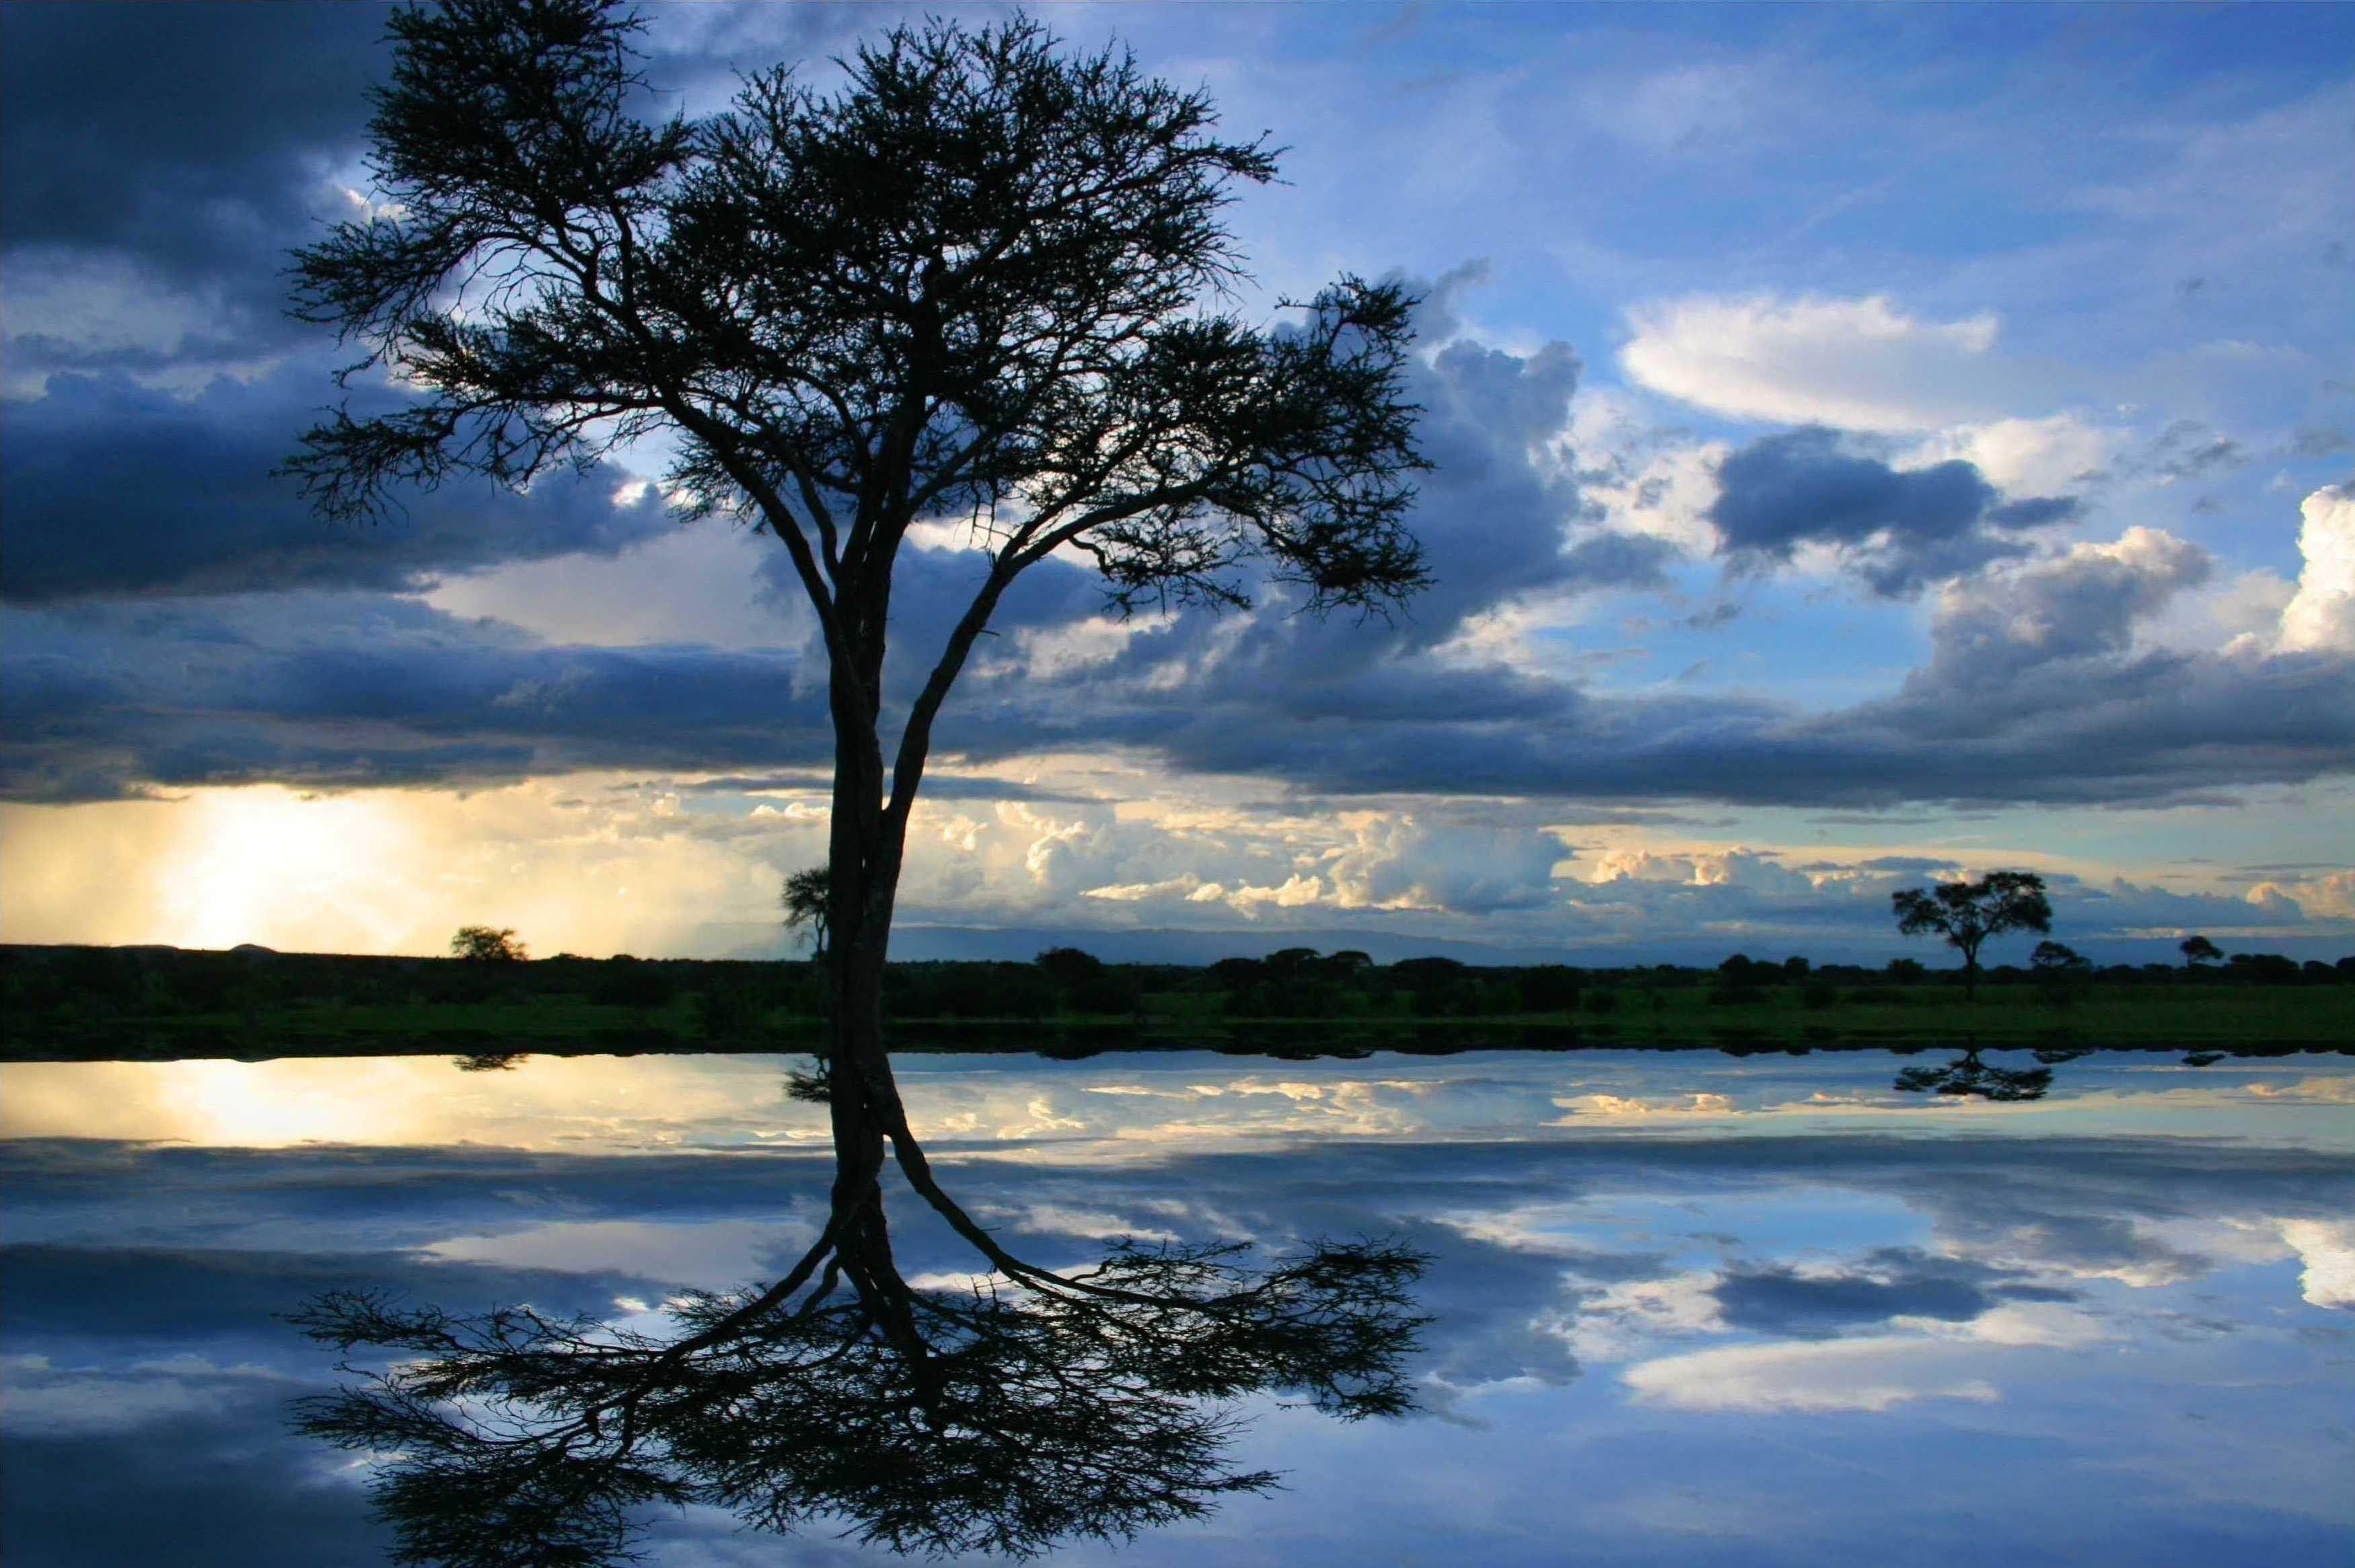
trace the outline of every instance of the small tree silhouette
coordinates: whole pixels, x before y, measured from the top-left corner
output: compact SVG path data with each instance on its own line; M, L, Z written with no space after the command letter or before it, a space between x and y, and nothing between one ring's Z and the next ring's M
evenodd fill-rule
M1932 1093L1958 1098L1970 1097L2007 1103L2041 1099L2049 1090L2053 1076L2048 1065L2030 1069L2004 1068L1981 1062L1979 1049L1974 1045L1955 1062L1936 1066L1909 1066L1900 1071L1892 1086L1900 1092Z
M784 926L790 931L808 938L813 959L823 959L827 952L829 931L827 905L830 895L830 876L827 865L817 865L791 874L784 879L781 893Z
M1986 939L2014 929L2050 933L2051 914L2042 878L2030 873L1994 872L1977 882L1966 880L1938 884L1934 889L1907 889L1892 893L1892 906L1902 935L1938 935L1964 955L1966 996L1974 997L1979 971L1978 953Z
M2203 935L2195 934L2187 938L2179 947L2188 968L2196 969L2202 965L2221 962L2224 956L2220 948Z
M485 926L467 926L460 928L451 940L450 948L452 956L469 961L506 962L520 961L527 958L526 949L512 928L496 928Z
M2037 978L2041 998L2048 1005L2063 1010L2074 1005L2079 992L2090 980L2094 969L2090 961L2064 944L2047 940L2040 942L2030 956L2030 966Z

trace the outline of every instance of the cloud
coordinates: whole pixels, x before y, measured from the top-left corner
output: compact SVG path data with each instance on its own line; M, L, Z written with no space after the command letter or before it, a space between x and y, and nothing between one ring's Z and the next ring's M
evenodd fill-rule
M1708 515L1719 533L1719 551L1739 566L1756 570L1788 563L1802 544L1828 545L1873 591L1887 597L1910 597L1931 581L1962 576L1995 560L2023 556L2030 547L2009 531L2048 525L2074 516L2076 503L2051 497L2003 502L1973 464L1954 459L1918 470L1898 470L1877 459L1847 452L1835 431L1813 427L1760 440L1726 456L1718 467L1719 494Z
M2355 1222L2301 1219L2281 1221L2281 1236L2298 1255L2304 1266L2300 1279L2303 1298L2313 1306L2341 1308L2355 1308Z
M12 722L0 748L0 787L18 799L103 799L152 789L272 781L327 789L488 781L621 763L678 770L816 764L832 753L821 698L794 694L793 654L667 647L614 649L550 646L494 623L464 622L404 598L357 594L282 594L15 610L5 655Z
M1949 588L1937 608L1932 663L1918 680L1957 691L2002 684L2018 673L2034 666L2128 652L2136 627L2181 592L2206 583L2213 569L2213 558L2202 548L2160 530L2136 527L2110 544L2080 544L2062 556Z
M611 471L552 474L523 497L476 482L407 497L403 513L375 525L331 525L309 509L293 482L272 475L332 390L324 367L306 362L250 385L220 378L188 401L140 387L123 376L54 377L45 397L7 405L8 442L0 462L0 494L9 523L0 540L0 593L16 604L96 596L156 595L337 588L415 588L446 573L581 552L610 556L677 529L657 496Z
M1622 1372L1623 1380L1641 1401L1679 1410L1761 1414L1883 1413L1915 1401L1940 1397L1991 1404L2001 1396L1983 1374L1989 1350L2078 1349L2106 1337L2097 1324L2079 1311L2045 1301L2005 1305L1965 1319L1960 1302L1929 1298L1935 1310L1916 1316L1917 1333L1779 1341L1714 1348L1639 1362ZM1818 1308L1866 1305L1830 1291L1809 1303ZM1892 1296L1869 1305L1890 1305Z
M2119 450L2123 439L2118 431L2093 425L2077 414L2063 413L2041 418L2009 418L1980 424L1955 427L1926 440L1908 461L1910 466L1923 466L1943 459L1958 458L1971 462L1991 484L2007 493L2053 495L2082 487L2103 477Z
M1640 1362L1625 1370L1622 1379L1643 1402L1679 1410L1761 1414L1819 1414L1851 1411L1884 1413L1902 1404L1932 1397L1989 1403L1999 1397L1995 1387L1942 1342L1907 1337L1883 1336L1822 1342L1774 1343L1715 1348Z
M2243 445L2196 420L2185 419L2169 424L2130 464L2136 472L2155 478L2162 485L2189 482L2229 473L2246 465L2252 459Z
M1992 313L1945 323L1917 320L1880 294L1857 299L1696 296L1632 309L1628 313L1631 338L1621 351L1621 366L1636 384L1700 408L1738 418L1889 433L1913 433L2008 413L1996 396L2002 373L1989 366L1998 323Z
M2295 596L2281 612L2280 645L2285 649L2355 652L2355 484L2320 488L2307 496L2301 505L2302 524L2298 542L2304 562Z
M285 251L352 209L338 179L352 177L368 109L364 89L381 72L383 13L368 6L170 8L148 15L103 7L55 6L11 15L0 88L0 233L6 247L10 381L21 387L59 368L183 375L189 363L248 362L283 349L312 332L283 318ZM91 83L105 83L105 112L91 111Z
M2052 1292L1982 1264L1937 1256L1910 1248L1882 1248L1841 1267L1801 1269L1788 1264L1730 1267L1712 1287L1722 1320L1731 1327L1793 1338L1814 1338L1838 1334L1858 1326L1904 1318L1959 1322L1977 1319L1997 1308L2005 1296L2052 1299Z

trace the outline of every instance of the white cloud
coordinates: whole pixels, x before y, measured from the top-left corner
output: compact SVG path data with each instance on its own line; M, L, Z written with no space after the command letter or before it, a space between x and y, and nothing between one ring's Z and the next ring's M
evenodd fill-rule
M1760 297L1695 296L1630 310L1631 340L1621 352L1622 366L1631 379L1654 391L1725 415L1789 423L1822 423L1850 429L1902 433L1925 432L2003 413L1995 387L2004 373L1988 358L1999 328L1992 313L1945 323L1917 320L1879 294L1859 299Z
M1724 1333L1728 1330L1715 1290L1721 1277L1713 1270L1700 1270L1662 1278L1627 1282L1609 1287L1580 1303L1575 1317L1552 1313L1540 1319L1540 1327L1566 1340L1582 1361L1625 1361L1657 1337ZM1467 1225L1465 1231L1477 1239L1495 1239Z
M2094 425L2078 414L2063 413L2039 418L2012 418L1952 428L1932 438L1903 461L1902 467L1915 467L1958 457L1976 465L1989 483L2013 495L2052 495L2077 489L2092 476L2106 469L2125 443L2122 432Z
M2300 508L2303 521L2298 542L2305 561L2296 594L2282 612L2280 645L2285 650L2355 652L2355 484L2320 488L2307 496Z
M1021 630L1015 635L1028 677L1036 680L1056 680L1117 658L1136 636L1164 629L1176 620L1174 611L1138 615L1125 620L1099 615L1061 625Z
M2355 1221L2286 1220L2280 1222L2281 1234L2305 1262L2300 1282L2304 1299L2311 1305L2328 1308L2355 1308Z
M1204 885L1199 876L1188 872L1178 877L1149 883L1114 884L1085 889L1081 896L1110 902L1130 903L1162 897L1178 896L1183 897L1197 895Z
M1777 1342L1718 1348L1657 1359L1628 1367L1622 1378L1642 1402L1692 1411L1768 1413L1883 1412L1925 1397L1994 1402L1999 1395L1985 1379L1967 1375L1955 1347L1940 1340L1891 1335L1819 1342Z

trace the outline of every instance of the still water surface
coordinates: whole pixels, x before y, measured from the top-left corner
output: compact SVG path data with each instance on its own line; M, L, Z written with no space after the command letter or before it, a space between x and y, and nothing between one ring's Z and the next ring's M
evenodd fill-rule
M1412 1294L1428 1324L1408 1370L1419 1413L1347 1425L1268 1399L1245 1402L1236 1466L1283 1472L1284 1488L1117 1545L1079 1541L1051 1553L1056 1563L2348 1563L2355 1538L2355 1059L2321 1054L2187 1066L2170 1056L2105 1053L2054 1065L2039 1097L2006 1100L1898 1090L1899 1072L1953 1063L1949 1054L1778 1056L1577 1052L1292 1063L1178 1052L1059 1062L1006 1056L910 1056L899 1064L914 1128L965 1208L1024 1257L1056 1269L1096 1259L1112 1241L1395 1237L1431 1258ZM513 1301L654 1331L677 1292L775 1278L818 1234L832 1164L825 1108L787 1097L784 1057L532 1058L485 1073L427 1058L10 1065L0 1069L0 1335L5 1352L5 1557L7 1563L373 1564L388 1540L367 1508L370 1463L293 1435L289 1402L335 1385L333 1361L278 1318L319 1292L364 1285L466 1311ZM782 1539L704 1508L652 1513L647 1559L676 1565L895 1562L822 1528ZM975 1255L916 1204L891 1198L897 1251L911 1285L954 1289L973 1277ZM2006 1073L2036 1069L2026 1054L1989 1054Z

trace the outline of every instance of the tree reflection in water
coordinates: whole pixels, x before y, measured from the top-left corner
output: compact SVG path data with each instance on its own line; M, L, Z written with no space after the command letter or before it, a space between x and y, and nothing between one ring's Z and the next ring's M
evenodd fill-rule
M2030 1101L2042 1098L2051 1086L2052 1075L2049 1065L2031 1069L2007 1068L1981 1062L1979 1047L1969 1047L1956 1061L1935 1066L1910 1066L1900 1070L1892 1086L1899 1091L1974 1097L2003 1102ZM2083 1053L2071 1051L2038 1052L2039 1062L2047 1063L2067 1060Z
M898 1552L1035 1553L1070 1537L1116 1538L1205 1513L1225 1494L1267 1490L1274 1474L1231 1469L1224 1458L1238 1421L1217 1402L1276 1393L1346 1420L1401 1414L1413 1405L1402 1368L1422 1325L1409 1294L1428 1259L1390 1243L1318 1244L1255 1267L1245 1245L1119 1245L1092 1268L1058 1274L1010 1255L940 1189L885 1079L881 1093L833 1094L837 1171L826 1230L783 1278L759 1292L690 1295L673 1303L669 1338L517 1308L465 1318L361 1291L329 1293L295 1315L301 1330L346 1353L378 1351L392 1363L301 1408L299 1428L338 1447L379 1457L375 1497L400 1562L547 1568L625 1560L651 1505L714 1504L769 1531L832 1520ZM879 1119L910 1183L985 1260L989 1271L961 1289L912 1287L895 1263L881 1200Z

